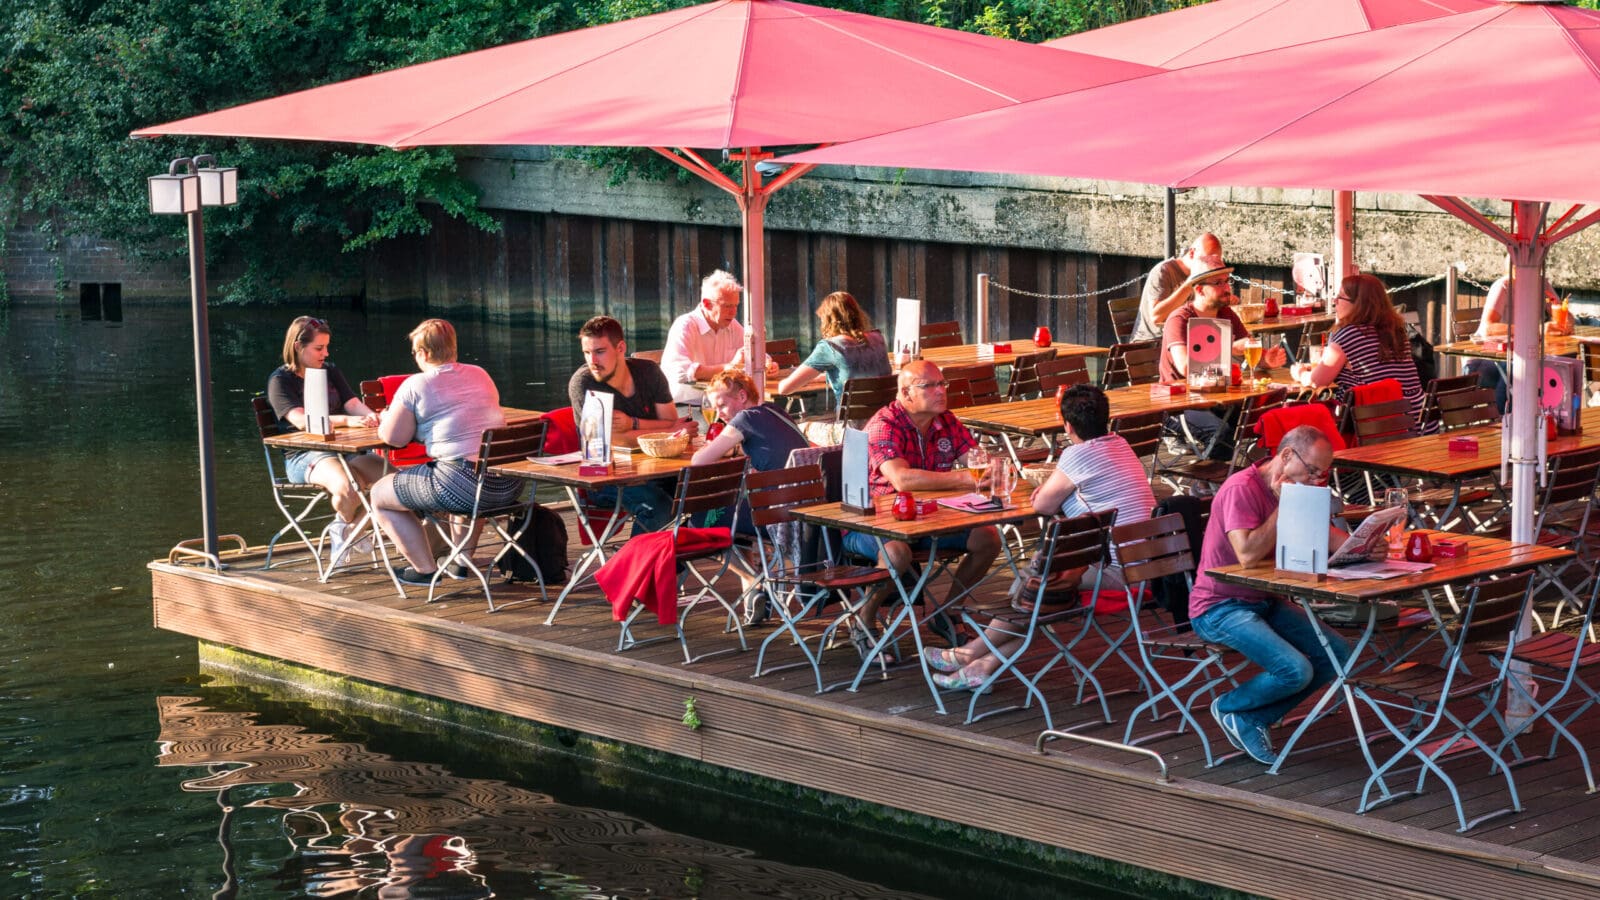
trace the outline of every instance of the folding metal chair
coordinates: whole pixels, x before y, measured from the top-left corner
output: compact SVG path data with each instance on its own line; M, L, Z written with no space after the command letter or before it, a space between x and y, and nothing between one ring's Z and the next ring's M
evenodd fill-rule
M1038 367L1042 362L1055 359L1058 352L1057 348L1052 347L1029 354L1019 355L1014 358L1005 396L1005 400L1019 400L1039 396L1041 392Z
M981 405L1001 402L1004 399L999 387L995 364L990 362L967 365L946 367L943 371L944 378L953 382L958 379L967 381L970 397L969 405ZM958 408L952 402L950 408Z
M788 517L789 508L826 502L826 487L821 465L813 464L765 472L749 472L746 477L747 496L755 531L762 589L781 624L760 644L753 677L804 665L812 667L819 694L844 685L849 681L824 686L819 665L824 649L832 645L836 629L854 619L859 624L858 612L871 587L888 583L889 571L877 566L832 565L828 562L807 563L803 561L801 525ZM845 610L818 634L803 636L798 625L819 612L830 597L839 597ZM805 658L801 661L766 668L765 657L772 644L787 633ZM828 558L832 558L831 545L825 533L822 537Z
M465 524L455 526L460 532L460 538L452 538L454 515L441 512L429 512L422 515L424 523L433 527L447 546L442 562L429 585L427 602L434 602L440 580L452 564L461 564L479 581L490 613L497 611L487 575L471 558L466 551L481 523L490 527L504 542L494 560L510 552L518 553L531 565L536 575L541 600L548 601L544 576L538 565L516 541L523 530L531 525L532 490L508 503L500 504L485 503L484 482L492 466L518 461L542 452L547 426L543 421L533 421L484 431L473 472L477 485L471 512L465 516ZM510 523L520 517L520 524L514 533L509 528Z
M838 422L857 426L869 419L880 409L894 400L898 387L898 375L891 374L882 376L862 376L849 379L845 382L837 415Z
M287 479L286 468L281 468L283 452L263 443L262 447L274 502L287 522L268 542L264 569L270 569L276 544L288 533L293 532L305 547L320 579L325 575L318 547L309 536L304 526L308 524L316 525L332 519L334 514L331 502L325 514L316 513L319 502L330 500L330 495L317 484L291 482ZM279 434L278 419L268 400L263 397L254 397L251 402L259 436L263 439Z
M689 614L704 601L713 600L726 612L728 624L724 631L737 631L740 651L748 649L739 615L734 603L716 589L715 584L728 570L732 562L733 532L737 524L739 501L743 493L747 459L741 456L702 465L685 467L680 473L672 514L671 532L674 561L679 567L679 599L675 630L687 664L709 656L729 652L734 648L726 648L696 657L690 655L683 626ZM714 510L731 511L732 515L724 533L703 545L686 548L681 533L685 527L693 527L693 518L709 514ZM631 626L645 607L636 603L621 624L618 652L667 638L635 639ZM720 563L709 577L694 565L697 561L715 560ZM688 603L682 601L683 588L691 577L699 584Z
M1552 759L1560 742L1564 738L1578 755L1590 794L1598 792L1593 771L1584 743L1571 732L1572 724L1600 702L1600 693L1592 676L1600 669L1600 644L1593 640L1594 615L1600 600L1600 579L1596 579L1583 609L1580 627L1575 630L1545 632L1517 642L1509 657L1535 682L1531 689L1515 676L1508 681L1524 699L1531 710L1517 731L1506 735L1496 749L1498 755L1510 750L1515 764L1531 760L1523 755L1516 741L1541 721L1548 723L1554 731L1549 749L1540 759ZM1577 693L1576 702L1568 703L1575 689Z
M1511 767L1479 731L1485 724L1493 724L1501 735L1510 731L1498 708L1514 654L1517 630L1532 578L1528 572L1493 581L1478 581L1467 589L1453 643L1439 664L1415 661L1404 667L1352 677L1344 688L1352 705L1359 743L1372 772L1363 788L1358 812L1364 813L1392 801L1421 793L1430 774L1439 778L1451 795L1461 832L1521 808ZM1473 747L1482 752L1505 781L1511 805L1468 820L1459 788L1441 765L1445 757ZM1368 710L1401 746L1380 763L1374 755L1360 713ZM1464 651L1503 647L1488 672L1470 673L1462 663ZM1409 758L1419 764L1414 788L1398 792L1387 785L1396 768Z
M1576 556L1559 564L1549 564L1538 569L1534 595L1538 594L1547 586L1554 587L1561 595L1551 616L1550 630L1559 628L1563 612L1569 605L1574 609L1584 608L1582 594L1589 583L1596 578L1596 551L1591 541L1595 509L1600 500L1595 494L1600 487L1600 447L1567 453L1551 458L1538 505L1538 514L1534 530L1535 540L1539 545L1572 550ZM1563 576L1575 565L1583 572L1583 578L1575 585L1569 585ZM1541 631L1546 629L1536 611L1533 619Z
M1153 384L1160 380L1159 367L1159 340L1115 344L1110 348L1101 380L1101 387L1110 388L1126 385Z
M1141 296L1108 299L1106 300L1113 332L1114 341L1119 343L1130 341L1137 325Z
M1054 729L1053 719L1040 682L1057 663L1066 660L1078 685L1077 703L1081 704L1085 687L1092 684L1105 722L1112 721L1104 690L1093 671L1098 664L1086 665L1071 652L1088 630L1101 586L1098 576L1091 590L1090 603L1047 607L1043 601L1051 574L1108 562L1106 551L1110 524L1116 517L1115 509L1074 518L1052 517L1041 536L1038 577L1027 579L1019 596L1033 599L1030 607L1021 611L1010 604L997 608L962 608L961 618L978 634L987 651L1001 661L999 666L974 690L967 711L966 725L1004 711L1030 708L1037 699L1047 729ZM1025 686L1024 702L976 713L978 702L1002 676L1009 675ZM1041 629L1057 651L1033 673L1025 673L1019 665ZM1069 643L1063 643L1053 629L1073 619L1086 624ZM1016 644L1010 652L1001 651L1001 644Z
M1153 603L1148 603L1150 583L1165 576L1179 575L1192 586L1195 563L1182 515L1171 514L1112 528L1111 537L1128 589L1130 613L1150 696L1130 713L1122 742L1132 746L1193 730L1200 740L1208 768L1223 760L1213 755L1210 741L1192 710L1196 702L1215 691L1222 683L1231 683L1248 662L1224 646L1203 640L1186 625L1164 620ZM1170 703L1180 718L1174 728L1134 738L1139 717L1148 710L1155 722L1166 717L1157 711L1163 701ZM1238 661L1224 658L1232 654Z

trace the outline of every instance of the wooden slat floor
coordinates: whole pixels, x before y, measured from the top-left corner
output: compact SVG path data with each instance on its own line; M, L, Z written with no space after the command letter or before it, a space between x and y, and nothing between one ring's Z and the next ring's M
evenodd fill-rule
M402 600L381 570L348 570L321 586L306 563L261 570L259 553L241 557L227 575L153 562L155 625L168 630L345 675L677 754L722 766L1266 896L1600 896L1600 795L1590 796L1572 752L1516 770L1524 810L1457 836L1453 806L1440 786L1361 816L1355 813L1367 769L1340 713L1315 726L1277 777L1239 757L1207 769L1198 739L1186 734L1148 744L1171 766L1172 782L1161 784L1151 761L1117 750L1057 740L1042 757L1033 750L1043 720L1036 710L1015 710L963 726L969 694L946 694L949 715L938 715L914 666L867 677L860 691L817 694L809 668L794 668L752 679L756 648L771 626L752 629L748 653L728 653L685 666L675 640L615 653L618 629L596 591L575 591L553 627L542 624L549 607L525 586L495 584L497 603L532 596L532 601L488 613L474 582L452 582L450 596L428 605L421 590ZM1057 727L1116 741L1138 696L1128 692L1110 698L1117 724L1096 724L1098 705L1073 706L1071 676L1062 664L1045 681ZM1478 758L1450 765L1472 816L1505 805L1503 784ZM736 644L710 610L690 618L690 646L696 653ZM824 656L824 681L847 680L859 658L846 643ZM979 709L1021 698L1021 685L1003 682ZM1113 663L1100 670L1109 688L1133 686L1125 669ZM692 731L681 723L684 699L693 695L703 727ZM799 660L794 647L776 642L768 663ZM1579 734L1593 747L1600 716L1590 716ZM1230 750L1202 710L1216 753ZM640 636L668 633L648 622Z

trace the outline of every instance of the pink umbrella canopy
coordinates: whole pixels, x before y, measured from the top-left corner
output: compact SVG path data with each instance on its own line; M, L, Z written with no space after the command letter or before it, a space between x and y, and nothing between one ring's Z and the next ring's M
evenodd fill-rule
M1323 39L1390 27L1491 6L1493 0L1217 0L1071 35L1043 44L1051 47L1168 68L1180 68Z
M959 31L777 0L725 0L469 53L140 129L133 136L208 135L372 143L388 146L525 144L737 148L847 140L1155 71L1139 64L1058 51Z
M1486 9L1212 63L1084 90L787 157L794 161L1006 172L1137 181L1171 186L1254 185L1495 197L1531 200L1600 199L1595 140L1600 128L1600 12L1557 5L1503 3Z

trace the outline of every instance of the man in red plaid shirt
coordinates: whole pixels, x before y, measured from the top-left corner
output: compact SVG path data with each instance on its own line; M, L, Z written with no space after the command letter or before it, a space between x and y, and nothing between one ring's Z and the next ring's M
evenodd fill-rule
M972 475L956 462L977 444L966 427L947 409L947 383L937 365L921 359L908 364L900 371L896 399L879 411L867 423L871 495L878 496L898 492L969 490L977 486ZM986 574L1001 549L997 528L987 526L937 538L939 551L966 552L953 574L953 583L945 604ZM912 551L929 549L930 539L913 546L901 541L884 541L883 550L889 566L897 576L912 569ZM853 532L845 535L844 548L857 556L878 559L878 541L870 535ZM963 641L946 615L941 611L928 618L929 627L955 647ZM888 591L878 591L868 598L860 617L876 630L876 613Z

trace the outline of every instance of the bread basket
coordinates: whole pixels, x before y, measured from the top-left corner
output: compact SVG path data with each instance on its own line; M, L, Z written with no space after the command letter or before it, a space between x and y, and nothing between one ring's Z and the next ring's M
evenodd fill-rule
M1054 471L1056 467L1052 464L1042 463L1040 464L1031 464L1023 466L1021 470L1021 477L1035 488L1043 485Z
M1258 303L1245 303L1234 307L1236 313L1242 322L1248 325L1260 323L1264 319L1265 305Z
M674 458L682 455L688 449L689 439L687 433L661 432L638 434L637 441L640 450L649 456L657 458Z

